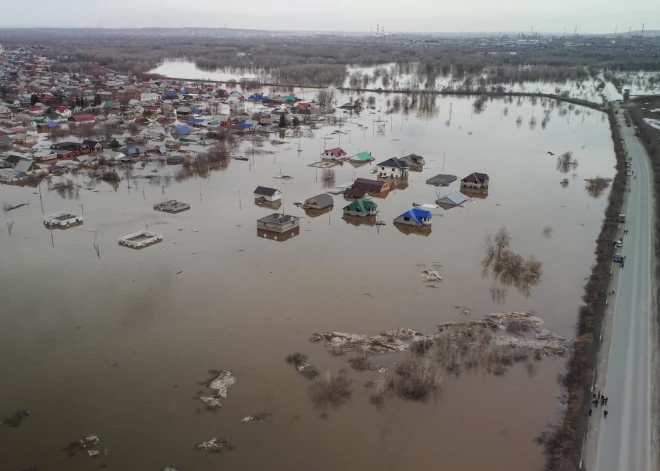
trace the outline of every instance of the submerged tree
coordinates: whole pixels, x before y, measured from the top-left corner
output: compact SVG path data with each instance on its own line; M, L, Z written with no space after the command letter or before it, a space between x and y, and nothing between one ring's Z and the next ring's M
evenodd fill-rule
M557 170L562 173L566 173L577 168L578 164L577 159L573 158L573 152L567 151L560 155L557 159Z

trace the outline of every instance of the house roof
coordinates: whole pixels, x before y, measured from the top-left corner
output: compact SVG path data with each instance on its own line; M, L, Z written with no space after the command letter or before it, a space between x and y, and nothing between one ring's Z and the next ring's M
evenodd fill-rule
M363 198L366 194L366 190L354 188L349 188L344 191L343 195L347 197L358 198Z
M350 204L344 208L345 210L362 212L365 213L377 208L377 205L373 201L361 198L354 201Z
M487 174L483 173L473 172L473 173L464 178L462 181L466 182L477 183L482 183L488 180L489 180L489 176Z
M403 213L400 217L408 217L414 221L418 225L424 225L420 218L432 218L432 213L426 210L415 207Z
M24 173L30 171L32 166L36 166L36 163L31 160L23 159L21 159L16 165L14 169L19 172L23 172Z
M259 186L255 189L254 194L265 196L272 196L277 192L280 190L261 186Z
M381 192L382 188L388 183L382 181L366 179L362 178L358 178L354 181L353 188L356 189L370 191Z
M6 144L11 143L13 142L8 136L4 135L0 135L0 144Z
M394 168L403 169L407 169L409 166L409 164L401 159L397 158L398 157L394 157L389 159L378 164L378 166Z
M94 147L99 144L98 141L88 140L83 140L82 144L91 147L89 148Z
M457 206L462 204L469 199L464 195L458 191L455 191L440 198L435 202L438 204L444 204L446 205Z
M331 195L327 194L328 193L323 193L308 199L304 202L307 204L312 202L316 202L318 209L323 209L334 205L334 200Z
M75 122L90 121L95 121L95 116L90 114L82 114L78 115L75 115L71 117Z
M370 152L364 151L357 153L355 157L356 160L365 161L373 160L373 158Z
M337 148L327 149L323 152L326 153L330 153L334 155L336 157L340 157L348 154L342 149L338 147Z

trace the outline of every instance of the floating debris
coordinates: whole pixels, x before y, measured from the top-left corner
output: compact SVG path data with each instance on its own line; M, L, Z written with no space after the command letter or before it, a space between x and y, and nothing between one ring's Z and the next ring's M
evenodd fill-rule
M96 447L99 444L100 440L98 436L92 434L88 436L77 440L71 443L63 449L69 457L85 455L86 454L90 457L95 457L100 455L100 451L92 448ZM107 449L105 453L107 456Z
M203 384L208 388L216 392L209 396L201 396L197 398L205 404L207 409L214 410L222 406L220 399L225 399L227 396L227 390L236 383L237 379L230 371L222 370L210 370L211 378L200 384Z
M262 412L252 415L246 417L241 420L241 423L247 423L253 421L263 421L272 414L263 412Z
M195 447L199 450L205 450L214 453L220 453L225 448L230 451L234 448L230 443L228 439L221 439L213 438L210 440L199 444Z
M468 309L468 308L461 306L454 306L455 309L459 309L462 311L461 314L466 316L471 314L471 310Z
M428 282L442 281L442 277L440 276L438 271L434 270L424 270L422 273L422 277L425 277L425 281Z
M0 419L0 425L5 425L14 428L16 428L20 426L24 420L28 418L31 414L30 410L24 409L16 412L11 416L7 418Z
M294 353L286 357L286 362L293 365L296 369L298 373L302 375L308 379L314 379L318 377L319 373L315 366L307 362L309 356L298 352Z

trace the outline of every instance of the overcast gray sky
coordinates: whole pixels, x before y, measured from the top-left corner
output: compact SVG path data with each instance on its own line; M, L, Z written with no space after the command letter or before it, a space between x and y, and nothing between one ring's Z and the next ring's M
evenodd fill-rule
M646 30L660 29L660 0L546 0L541 3L527 0L463 0L445 1L421 0L338 0L322 2L311 0L252 0L248 2L221 2L217 0L108 0L2 0L0 10L0 26L81 27L178 27L187 26L245 28L280 30L343 31L368 31L377 24L384 25L387 32L472 32L529 31L533 25L535 31L548 32L572 32L577 24L580 33L612 33L617 25L619 32L639 29L646 23Z

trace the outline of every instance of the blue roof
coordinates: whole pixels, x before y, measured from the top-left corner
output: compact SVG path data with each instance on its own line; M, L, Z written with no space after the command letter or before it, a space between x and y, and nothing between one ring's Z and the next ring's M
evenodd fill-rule
M256 93L252 95L247 99L250 100L262 100L264 97L264 95L259 93Z
M420 218L425 218L429 219L432 218L432 212L423 209L416 207L409 210L402 215L404 217L408 217L413 220L419 225L424 225Z
M47 120L46 119L45 123L47 126L51 128L56 127L56 125L53 121Z
M204 122L206 120L202 118L189 118L187 121L187 123L195 124L199 124Z
M179 133L181 134L188 133L192 132L192 128L189 126L185 124L181 125L178 125L174 127L174 130Z

